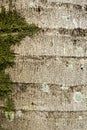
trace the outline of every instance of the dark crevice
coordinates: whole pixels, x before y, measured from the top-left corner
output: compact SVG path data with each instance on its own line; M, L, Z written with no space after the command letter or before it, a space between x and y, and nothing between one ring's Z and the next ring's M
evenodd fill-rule
M63 35L69 35L73 37L83 37L87 36L87 29L77 28L73 29L59 28L59 33Z

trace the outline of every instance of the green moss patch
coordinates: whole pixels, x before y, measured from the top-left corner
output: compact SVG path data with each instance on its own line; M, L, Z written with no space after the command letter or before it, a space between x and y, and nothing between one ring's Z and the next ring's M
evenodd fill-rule
M5 69L8 67L12 67L12 66L14 63L14 59L15 55L13 51L10 49L12 45L15 45L16 43L20 43L21 40L26 36L32 36L38 32L39 30L40 32L40 28L39 28L35 25L33 24L29 25L21 15L15 11L11 12L13 11L6 12L3 6L2 9L2 10L0 14L0 97L1 99L5 99L6 101L5 109L6 111L10 111L13 110L13 105L14 107L11 97L12 91L13 85L12 87L12 82L8 74L5 74Z

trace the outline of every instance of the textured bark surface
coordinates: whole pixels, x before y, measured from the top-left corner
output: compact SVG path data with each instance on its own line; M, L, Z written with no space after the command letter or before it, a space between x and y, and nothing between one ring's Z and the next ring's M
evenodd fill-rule
M13 115L14 115L11 122L7 121L3 119L2 124L5 128L9 128L9 130L69 130L87 130L87 0L28 0L14 0L13 3L13 9L16 8L25 18L28 23L34 23L43 29L37 36L36 34L33 38L28 37L24 38L19 46L13 46L16 55L14 67L5 71L9 73L13 81L14 89L13 95L16 111ZM9 4L4 1L3 5L7 8ZM0 5L3 3L1 1Z

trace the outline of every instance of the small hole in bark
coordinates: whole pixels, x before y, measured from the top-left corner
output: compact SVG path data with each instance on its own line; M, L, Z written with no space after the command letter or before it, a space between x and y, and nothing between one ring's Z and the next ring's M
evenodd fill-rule
M33 101L31 104L34 105Z
M44 33L44 29L42 29L43 34Z
M76 45L76 40L73 40L73 45Z
M82 71L84 68L84 66L82 65L80 67Z
M41 11L41 7L39 5L36 10L36 11L40 13Z

